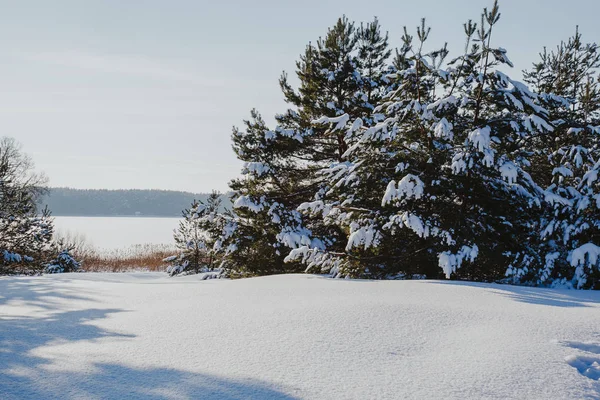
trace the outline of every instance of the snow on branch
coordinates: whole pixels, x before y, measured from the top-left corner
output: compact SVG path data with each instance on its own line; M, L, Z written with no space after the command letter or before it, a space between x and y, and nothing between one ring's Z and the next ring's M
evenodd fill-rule
M479 250L477 245L469 246L464 245L456 254L454 254L448 251L440 253L438 256L439 264L440 267L443 271L447 279L450 279L452 273L461 267L463 262L473 262L478 255Z
M403 197L408 199L413 198L418 199L422 197L424 192L424 184L418 176L411 174L406 174L397 184L393 179L388 185L382 200L382 206L389 204L396 200L401 200Z

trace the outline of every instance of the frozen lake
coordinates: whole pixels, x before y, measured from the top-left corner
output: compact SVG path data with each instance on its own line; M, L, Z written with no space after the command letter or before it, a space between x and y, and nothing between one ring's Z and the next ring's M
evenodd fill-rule
M179 218L121 217L73 217L59 216L55 218L55 231L60 235L83 235L88 243L99 249L111 250L124 248L140 244L173 244L173 230L178 226Z

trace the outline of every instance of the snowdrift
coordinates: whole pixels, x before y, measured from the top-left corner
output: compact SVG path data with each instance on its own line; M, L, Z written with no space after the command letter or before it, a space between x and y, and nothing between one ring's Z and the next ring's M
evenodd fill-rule
M98 274L0 278L0 398L5 399L368 399L560 399L600 398L600 293L543 289L443 281L365 281L337 280L307 275L288 275L231 281L221 280L202 281L196 276L170 278L157 273Z

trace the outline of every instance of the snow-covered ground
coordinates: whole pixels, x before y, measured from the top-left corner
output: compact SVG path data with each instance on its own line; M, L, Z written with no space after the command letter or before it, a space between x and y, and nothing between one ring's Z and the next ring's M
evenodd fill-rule
M0 398L5 399L356 399L565 399L600 398L600 293L437 281L350 281L303 275L276 276L232 281L200 281L198 277L167 278L164 274L144 273L120 274L86 274L0 278Z

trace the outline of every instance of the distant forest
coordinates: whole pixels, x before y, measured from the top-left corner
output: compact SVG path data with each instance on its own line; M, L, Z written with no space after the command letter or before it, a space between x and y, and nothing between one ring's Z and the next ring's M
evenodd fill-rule
M43 197L40 201L41 208L47 205L54 216L144 216L179 217L182 210L189 207L194 199L205 201L209 194L161 190L140 190L136 189L126 190L88 189L56 188L50 188L49 194ZM223 195L223 206L227 208L230 203L226 195Z

